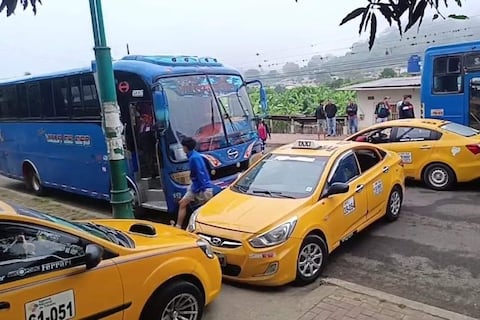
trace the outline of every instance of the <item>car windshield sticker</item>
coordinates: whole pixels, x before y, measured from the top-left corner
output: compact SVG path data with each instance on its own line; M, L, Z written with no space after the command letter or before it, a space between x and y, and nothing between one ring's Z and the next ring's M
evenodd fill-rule
M452 155L452 156L456 157L455 156L460 153L461 149L460 147L452 147L451 151Z
M344 213L345 215L349 215L350 214L354 211L355 211L355 201L354 197L352 197L348 199L343 203Z
M401 158L403 163L412 163L412 153L410 152L400 152L399 154Z
M25 304L25 320L34 320L57 319L67 320L75 318L76 310L74 294L74 290L69 290L60 293L42 298L38 300L32 301Z
M383 184L382 180L377 180L379 181L374 182L373 187L374 194L377 195L381 194L383 191Z
M308 192L310 192L314 189L311 187L306 187L305 191Z
M315 160L315 158L307 157L300 157L282 156L277 156L273 159L279 161L293 161L310 162L314 162Z

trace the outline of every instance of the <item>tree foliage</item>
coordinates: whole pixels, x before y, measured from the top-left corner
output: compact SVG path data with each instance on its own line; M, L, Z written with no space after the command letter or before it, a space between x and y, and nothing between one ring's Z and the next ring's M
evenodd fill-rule
M42 0L1 0L0 7L0 13L4 11L6 8L6 13L7 17L11 16L15 11L17 8L17 6L20 2L20 4L23 8L23 10L26 10L29 6L31 7L34 14L38 13L37 12L37 6L38 4L42 4Z
M336 91L326 87L312 87L304 86L295 88L281 90L281 87L272 88L268 88L267 91L269 110L269 115L293 115L297 116L304 115L314 115L315 110L320 102L325 100L330 99L336 104L339 109L339 115L344 115L345 113L346 106L349 100L355 97L355 93L350 91ZM251 100L257 114L260 112L259 103L260 99L258 90L252 90L250 93Z
M343 25L348 22L360 17L359 30L359 35L370 30L369 43L369 49L371 50L375 42L377 31L378 16L383 17L391 26L395 23L401 36L407 31L416 25L420 28L427 10L434 10L434 20L440 17L446 18L441 12L444 6L446 9L452 2L461 7L465 0L365 0L368 4L364 7L356 8L344 17L340 24ZM468 16L451 14L447 18L460 19L465 20ZM406 16L407 20L405 27L402 23L402 18Z
M384 68L380 75L380 78L393 78L397 76L397 72L394 69L390 68Z

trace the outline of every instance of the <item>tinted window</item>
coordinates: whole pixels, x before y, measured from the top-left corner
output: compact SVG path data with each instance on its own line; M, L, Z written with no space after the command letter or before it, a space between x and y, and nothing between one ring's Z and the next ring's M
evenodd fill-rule
M452 56L448 57L440 57L435 59L434 62L433 92L438 93L454 93L462 91L462 60L461 56Z
M373 167L381 161L382 159L376 150L370 149L358 149L360 150L355 150L355 154L358 160L360 167L361 171L364 172L368 170Z
M309 196L313 193L317 186L326 164L329 158L324 157L314 157L271 154L255 165L252 169L241 177L232 187L234 191L261 196L276 197L288 196L297 198Z
M29 117L40 117L42 112L42 99L41 94L40 87L38 83L34 83L36 84L32 84L28 85L28 97L29 113Z
M97 91L93 75L83 76L81 81L82 85L82 89L84 108L84 112L86 116L100 116L100 105L99 100L97 96Z
M427 140L438 140L442 134L426 129L422 128L410 127L398 127L396 134L393 140L396 142L422 141Z
M474 136L480 134L480 131L470 127L455 123L448 123L446 124L441 126L440 128L459 135L467 137Z
M83 110L81 94L80 87L80 78L71 78L69 79L70 89L70 101L72 109L72 112L73 116L82 116L83 114Z
M45 80L40 82L40 88L42 100L43 113L42 113L44 117L51 117L55 116L55 111L53 98L52 91L52 82L49 80Z
M25 84L19 84L21 85L17 85L18 100L17 101L17 116L20 118L25 118L29 116L28 108L27 87Z
M16 103L17 105L16 87L14 86L10 86L6 87L0 88L0 117L5 118L11 118L16 116Z
M67 79L63 78L61 79L57 79L53 81L53 96L55 108L55 116L60 117L66 117L70 116L70 112L68 92L68 84Z
M360 175L360 170L358 166L356 156L352 153L342 159L338 164L329 182L330 185L334 183L347 183L354 179Z
M5 283L41 274L81 265L85 254L84 249L86 244L78 237L57 231L35 226L29 226L21 224L7 223L0 223L0 283Z

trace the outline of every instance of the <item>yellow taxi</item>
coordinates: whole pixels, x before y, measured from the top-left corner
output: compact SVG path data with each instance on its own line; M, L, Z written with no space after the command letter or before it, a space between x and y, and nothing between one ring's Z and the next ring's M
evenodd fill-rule
M172 227L139 220L109 220L69 221L32 210L0 202L0 319L19 320L116 319L201 319L204 306L210 303L220 293L222 277L219 260L213 253L209 244L195 235Z
M267 154L246 171L232 184L192 214L186 230L197 234L211 244L215 253L219 256L224 278L235 281L268 286L278 286L295 281L301 284L312 282L320 275L327 261L327 256L342 243L383 216L390 221L396 220L400 214L404 192L404 175L400 155L366 143L331 141L299 140L292 144L281 147Z
M458 182L468 182L480 178L480 131L470 127L447 121L432 119L403 119L390 121L374 125L347 138L351 141L365 141L375 144L392 151L399 153L403 161L407 178L423 181L428 187L434 190L448 190Z

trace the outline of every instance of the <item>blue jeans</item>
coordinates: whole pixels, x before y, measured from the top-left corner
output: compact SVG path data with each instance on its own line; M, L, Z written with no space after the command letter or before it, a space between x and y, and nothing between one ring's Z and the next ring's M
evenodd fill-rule
M331 117L333 118L327 118L327 135L334 136L336 135L336 117Z
M348 124L349 132L350 134L354 134L354 133L358 132L358 118L356 117L350 117L348 120Z

